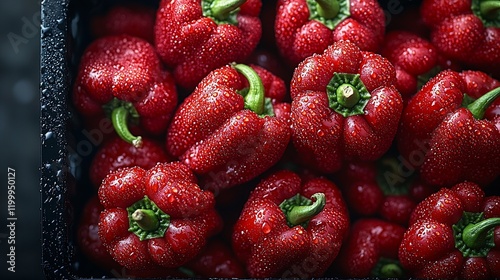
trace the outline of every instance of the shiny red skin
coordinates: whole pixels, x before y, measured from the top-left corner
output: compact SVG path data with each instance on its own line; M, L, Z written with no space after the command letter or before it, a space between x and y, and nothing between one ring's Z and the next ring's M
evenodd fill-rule
M146 169L151 168L160 162L168 162L172 161L167 154L163 145L158 141L147 138L142 138L142 146L137 148L118 137L114 137L101 146L93 158L89 170L89 177L94 187L99 188L104 178L111 172L124 167L130 167L137 166Z
M418 80L419 76L426 74L434 68L438 66L438 54L437 50L430 42L423 38L409 32L403 31L392 31L386 35L380 54L388 59L394 65L396 72L396 87L406 101L417 92Z
M191 270L199 277L222 278L246 278L248 277L244 268L240 261L236 257L230 246L220 239L209 240L209 243L203 251L192 261L185 265L185 267Z
M276 44L281 54L291 65L295 66L301 61L315 53L320 54L329 46L338 41L343 40L349 40L365 51L377 52L382 45L385 29L385 17L384 12L377 1L373 0L349 0L351 16L341 21L332 31L327 27L318 21L309 19L310 12L305 0L279 0L277 5L277 10L275 22L275 32Z
M477 213L483 211L485 218L500 217L500 210L498 206L492 209L491 204L500 204L500 197L496 196L486 197L484 192L477 184L470 182L464 182L456 185L451 188L444 188L427 198L419 204L412 215L409 228L405 233L398 253L401 264L410 272L410 276L418 278L449 279L471 279L490 279L500 277L500 251L498 247L500 236L500 228L496 226L494 235L495 245L488 253L486 257L465 257L455 246L455 238L451 227L460 220L464 211Z
M273 105L275 116L260 117L254 112L244 108L244 99L237 91L247 87L248 80L232 67L228 65L213 71L202 81L194 92L178 107L168 131L166 142L168 154L178 158L201 177L201 187L216 192L246 182L259 175L275 164L282 156L290 140L291 131L289 122L290 104L278 102L285 96L286 88L282 80L263 69L252 66L260 76L263 81L265 95L274 101Z
M291 115L293 132L292 137L293 143L305 165L327 173L338 171L346 160L351 161L360 160L373 161L379 158L389 149L396 133L403 108L403 102L401 96L394 86L396 79L395 69L388 60L377 54L362 51L355 45L347 41L341 41L333 44L323 54L310 57L299 64L295 70L291 83L290 92L292 99L292 111ZM344 117L329 107L326 88L334 72L360 74L360 79L364 84L371 96L362 114L348 117Z
M346 237L349 225L349 218L346 206L340 191L335 184L324 178L316 178L305 181L291 171L282 170L274 173L262 180L252 192L243 209L233 231L232 242L234 250L238 257L245 265L249 276L258 278L269 277L283 277L287 278L298 277L304 278L321 277L336 257ZM299 193L305 197L310 198L313 193L323 192L326 197L326 205L322 211L310 219L306 228L299 225L292 227L288 226L285 215L278 205L284 200L292 197Z
M96 194L88 200L85 204L78 223L77 234L77 241L79 250L94 264L106 270L119 269L119 263L115 262L102 243L99 237L98 230L98 225L100 214L105 208L99 203L99 199Z
M144 270L158 266L172 268L181 266L193 259L199 254L207 243L207 239L221 230L222 221L215 209L215 201L213 193L201 190L194 175L186 166L178 162L171 163L160 163L148 170L137 167L131 167L123 168L109 174L104 180L98 191L99 199L105 210L101 212L99 224L99 235L105 247L115 260L128 269L135 270ZM128 214L126 208L142 199L146 194L161 210L170 216L170 224L163 237L148 239L141 241L135 233L128 231L129 225Z
M341 250L333 265L336 273L341 277L356 278L382 277L382 275L372 275L373 270L382 257L396 261L398 260L398 250L404 235L406 228L400 225L379 219L372 219L366 218L355 221L349 231L349 236L342 246Z
M428 196L436 191L434 187L421 181L413 171L411 174L401 174L397 171L389 170L384 171L378 170L376 162L353 162L347 164L337 173L345 199L351 213L366 218L372 217L381 219L404 226L407 226L411 214L416 205ZM411 180L410 185L407 192L395 193L385 193L383 187L378 183L377 176L382 176L388 180L393 180L398 183L402 183L398 180ZM384 172L391 172L390 175L380 175ZM403 163L399 163L404 170ZM414 178L409 179L410 175ZM394 188L399 187L396 184ZM385 183L390 184L390 182Z
M85 118L103 115L103 106L114 98L131 103L139 115L139 125L148 133L158 135L166 131L168 124L177 104L177 91L175 83L171 74L163 69L160 61L152 45L145 40L127 35L112 35L97 39L88 46L81 58L73 91L73 103L78 111Z
M471 5L471 0L462 0L454 1L451 6L449 1L439 0L424 0L421 5L420 10L422 20L432 29L431 36L431 41L438 49L442 54L450 58L458 60L472 68L488 72L490 71L500 73L500 27L486 27L480 19L472 12Z
M401 120L401 129L397 138L397 145L403 157L409 162L413 163L415 169L420 169L422 179L433 185L449 187L461 181L472 181L484 186L492 182L500 173L500 151L498 147L500 143L500 99L495 100L488 108L482 121L475 119L468 109L461 107L465 92L476 99L489 91L500 86L500 82L481 72L475 71L465 71L460 73L449 70L440 73L429 81L409 102L404 111Z
M91 19L91 30L94 37L102 37L110 35L115 35L126 34L144 39L151 43L154 43L154 26L156 14L155 8L137 3L126 3L114 5L102 15L97 15Z
M237 16L238 25L226 24L217 24L213 19L203 16L200 0L180 0L176 1L162 0L157 12L155 28L155 47L162 60L173 72L176 82L180 87L192 90L211 71L232 62L244 62L256 47L261 37L262 31L259 15L262 4L260 0L248 0L241 6Z

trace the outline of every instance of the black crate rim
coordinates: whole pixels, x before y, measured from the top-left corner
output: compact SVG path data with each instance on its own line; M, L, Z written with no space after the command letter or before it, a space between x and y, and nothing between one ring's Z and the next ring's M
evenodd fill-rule
M68 238L69 223L65 214L67 206L66 197L69 173L67 162L67 152L66 123L70 117L67 109L66 98L70 85L68 64L64 62L68 59L67 36L69 29L68 11L69 1L57 1L43 0L41 4L41 25L40 90L41 112L40 120L41 134L41 165L40 169L42 230L41 234L42 248L42 266L44 274L47 279L71 279L75 278L70 269L71 250ZM60 62L57 68L55 62Z

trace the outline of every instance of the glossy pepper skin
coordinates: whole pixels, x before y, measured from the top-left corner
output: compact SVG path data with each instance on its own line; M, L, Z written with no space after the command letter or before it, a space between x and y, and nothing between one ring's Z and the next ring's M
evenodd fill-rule
M178 162L171 163L160 163L148 170L137 167L131 167L123 168L109 174L103 181L98 192L100 203L104 206L105 210L101 212L99 224L99 236L113 259L128 269L139 269L143 270L158 266L172 268L181 266L193 259L199 254L207 243L207 239L217 233L221 228L222 221L215 209L214 195L210 192L201 190L197 183L196 178L186 166Z
M365 51L377 52L382 45L385 29L385 15L378 2L374 0L279 0L277 10L275 22L275 34L277 46L281 54L291 65L295 66L301 61L315 53L320 54L330 45L341 40L349 40Z
M100 203L97 195L90 198L85 204L78 223L77 234L77 241L79 245L79 248L85 257L93 263L104 270L110 272L110 275L117 277L129 278L140 277L184 277L187 276L179 270L166 268L158 266L152 267L145 269L133 270L123 267L115 261L106 249L99 236L98 231L98 224L100 219L100 215L104 208Z
M375 53L361 51L357 46L347 41L339 41L330 46L323 54L310 57L299 64L295 70L291 83L290 90L292 101L292 111L291 116L293 133L292 137L293 143L304 164L311 168L315 168L322 172L331 173L339 170L345 161L373 161L381 157L390 147L398 127L403 105L401 96L394 86L396 76L394 68L388 60Z
M414 164L415 168L419 168L422 179L436 186L450 186L465 180L476 182L484 187L493 181L500 173L500 116L499 112L500 98L495 98L500 92L500 82L481 72L475 71L469 71L457 72L446 70L434 77L410 100L403 113L398 140L399 151L406 160ZM476 99L472 104L470 99Z
M117 35L126 34L144 39L151 43L154 43L154 28L156 13L155 8L143 4L135 3L126 3L114 5L108 10L105 13L94 16L90 22L92 33L94 37L102 37L112 35Z
M211 71L232 62L243 62L252 52L259 42L262 33L259 15L262 4L260 0L178 0L174 1L168 0L162 0L158 9L155 27L155 46L161 58L167 66L172 69L176 82L183 88L191 90Z
M349 231L349 236L342 246L341 250L333 265L334 270L339 276L351 278L367 278L371 277L384 278L399 278L403 277L405 273L398 260L398 250L404 235L406 228L400 225L379 219L368 218L364 218L355 221Z
M142 138L142 143L141 147L134 147L119 137L115 136L102 145L92 159L89 169L89 177L96 190L101 185L102 181L108 174L121 168L137 166L146 169L151 168L160 162L168 162L172 161L169 156L168 156L164 147L160 142L149 138Z
M249 276L258 278L269 277L299 278L321 277L336 257L345 238L349 227L349 219L347 209L340 191L335 184L325 178L315 178L305 181L291 171L282 170L274 173L262 180L252 192L241 213L239 218L234 227L232 241L235 252L245 265Z
M242 64L232 64L214 70L201 82L193 93L183 101L177 110L168 131L166 142L168 151L172 156L177 157L190 168L193 172L201 177L201 187L216 192L248 181L265 171L280 159L289 143L291 132L289 121L290 104L278 102L285 97L286 88L283 81L262 68L252 67Z
M450 58L458 60L465 64L478 70L489 71L500 73L500 14L498 1L464 0L455 1L451 6L449 2L440 0L424 0L421 5L421 16L423 21L432 29L431 36L431 40L441 53Z
M398 253L401 264L406 270L410 272L410 276L418 278L449 279L491 279L500 277L500 251L498 246L500 234L500 196L485 196L484 192L477 184L470 182L462 182L450 188L444 188L427 198L419 204L412 215L409 228L405 233Z
M386 34L380 54L388 59L394 65L396 72L396 81L395 85L405 101L417 92L422 79L425 79L426 74L433 74L431 72L434 68L439 67L439 55L437 49L427 40L415 34L405 31L393 31Z
M73 102L78 112L82 114L84 118L97 117L104 117L106 112L110 116L115 130L120 137L135 146L141 146L141 136L133 135L128 128L129 124L136 123L148 134L159 135L166 132L168 124L177 104L177 91L175 83L171 74L163 69L160 61L152 45L145 40L127 35L112 35L96 39L86 48L80 62L73 92Z
M428 196L436 191L434 187L422 181L414 170L405 166L404 163L395 157L385 156L375 162L353 162L347 164L337 173L346 202L352 214L366 218L371 217L381 219L404 226L408 225L410 215L417 204Z

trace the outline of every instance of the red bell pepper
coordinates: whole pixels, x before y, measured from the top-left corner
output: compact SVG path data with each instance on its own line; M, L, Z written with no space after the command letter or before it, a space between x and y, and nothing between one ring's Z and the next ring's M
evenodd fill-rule
M418 175L414 170L406 168L397 158L388 156L382 158L376 162L366 162L348 163L337 173L340 180L341 185L347 205L353 214L363 217L375 217L404 226L407 226L411 214L416 205L428 196L436 191L434 187L421 181Z
M238 257L245 265L249 276L258 278L269 277L299 278L321 277L336 257L345 238L349 227L349 216L341 193L334 183L324 178L316 178L304 181L297 175L290 171L283 170L274 173L262 180L252 192L246 203L240 216L234 227L232 242L234 250Z
M299 64L295 70L291 83L290 90L292 101L292 111L291 115L293 132L293 143L303 160L304 164L327 173L338 171L345 160L352 161L360 160L365 161L372 161L378 159L389 149L396 134L403 106L402 98L394 86L396 76L394 67L388 60L375 53L361 51L356 45L347 41L341 41L333 44L323 54L310 57Z
M385 29L385 15L378 2L374 0L279 0L275 22L275 34L277 47L282 55L291 65L295 66L304 59L316 53L321 53L330 45L341 40L349 40L365 51L377 52L382 45Z
M487 196L477 184L466 182L456 185L451 188L443 188L420 203L416 208L410 220L410 226L404 235L399 251L399 258L402 266L410 272L409 276L419 278L448 279L491 279L500 277L500 250L499 246L500 228L500 196Z
M102 37L112 35L126 34L144 39L151 43L154 43L154 26L156 14L155 8L143 4L135 3L128 3L122 4L113 5L109 10L106 10L104 14L100 14L92 17L90 21L91 25L91 30L94 37Z
M448 1L434 0L424 0L421 5L421 16L424 22L432 29L431 40L438 50L447 57L461 61L471 67L488 72L489 70L500 74L500 46L499 42L500 38L500 2L497 0L486 1L478 0L460 0L456 1L451 5Z
M161 58L167 66L173 69L173 73L176 81L182 88L191 90L211 71L232 62L244 62L256 47L261 37L262 30L259 15L262 4L260 0L179 0L175 1L167 0L162 0L158 9L155 27L155 46Z
M100 214L105 208L100 204L98 196L96 195L90 198L86 203L78 223L77 236L78 249L85 257L87 259L97 266L108 272L110 276L114 276L118 278L126 278L147 277L151 278L180 277L185 277L187 276L177 269L173 269L157 266L145 269L133 270L123 267L117 263L107 251L98 234L98 225L100 218Z
M290 104L278 102L285 94L286 87L282 86L274 87L275 81L281 81L278 77L271 75L258 75L257 71L269 73L263 69L255 70L251 67L243 64L232 64L212 71L199 85L196 89L179 107L168 130L167 139L167 149L170 154L177 157L199 176L202 181L201 186L214 192L246 182L259 175L275 164L282 156L289 142L291 131L289 123Z
M89 167L89 178L93 185L98 189L101 184L103 179L110 173L120 168L136 166L146 169L151 168L160 162L168 162L172 161L161 144L154 140L147 138L142 138L142 146L138 148L131 145L118 137L114 137L103 144L94 156Z
M213 193L201 190L197 184L196 178L186 166L178 162L172 163L161 163L148 170L137 167L127 167L111 173L103 180L98 192L100 203L104 206L105 210L101 212L99 224L99 236L102 242L114 259L127 269L146 270L152 267L160 266L170 268L179 267L193 259L200 253L206 244L208 238L220 231L222 222L215 208L215 202Z
M452 71L443 71L427 83L409 102L403 113L401 124L401 130L398 137L398 146L402 156L416 168L420 168L421 176L425 181L437 186L451 186L461 181L470 181L478 183L484 187L493 181L500 173L500 110L500 98L496 98L500 93L500 82L481 72L473 71L466 71L459 73Z
M447 69L453 65L446 64L447 61L439 55L437 49L427 40L417 35L404 31L392 31L386 35L380 54L385 57L395 66L396 72L396 87L401 94L405 102L418 91L418 89L441 70ZM458 67L453 66L455 71Z
M162 68L161 63L152 45L145 40L127 35L105 36L92 42L86 49L81 59L73 92L73 102L76 108L85 118L89 117L102 116L106 111L110 115L116 132L126 141L136 146L141 146L141 137L132 135L128 127L128 122L138 122L142 129L148 133L158 135L164 133L177 104L177 92L174 80L170 73Z
M398 250L404 235L406 228L400 225L378 219L359 219L354 223L349 231L349 236L342 246L341 250L333 265L331 270L335 272L338 276L349 278L367 278L371 277L382 278L400 278L405 276L405 272L398 260Z
M196 258L185 265L186 269L190 270L193 276L197 277L220 278L247 278L245 270L243 266L235 256L230 246L220 239L214 239L209 241L209 243L203 251Z

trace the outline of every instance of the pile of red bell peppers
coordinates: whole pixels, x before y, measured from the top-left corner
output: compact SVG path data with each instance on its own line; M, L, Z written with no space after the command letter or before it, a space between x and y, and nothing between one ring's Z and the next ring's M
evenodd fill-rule
M146 278L319 278L382 278L485 279L500 277L500 0L457 0L451 5L445 0L402 1L398 7L386 1L361 0L160 0L150 4L110 2L90 14L88 40L77 64L71 96L76 126L101 135L88 154L76 186L75 233L75 253L89 268L91 277Z

